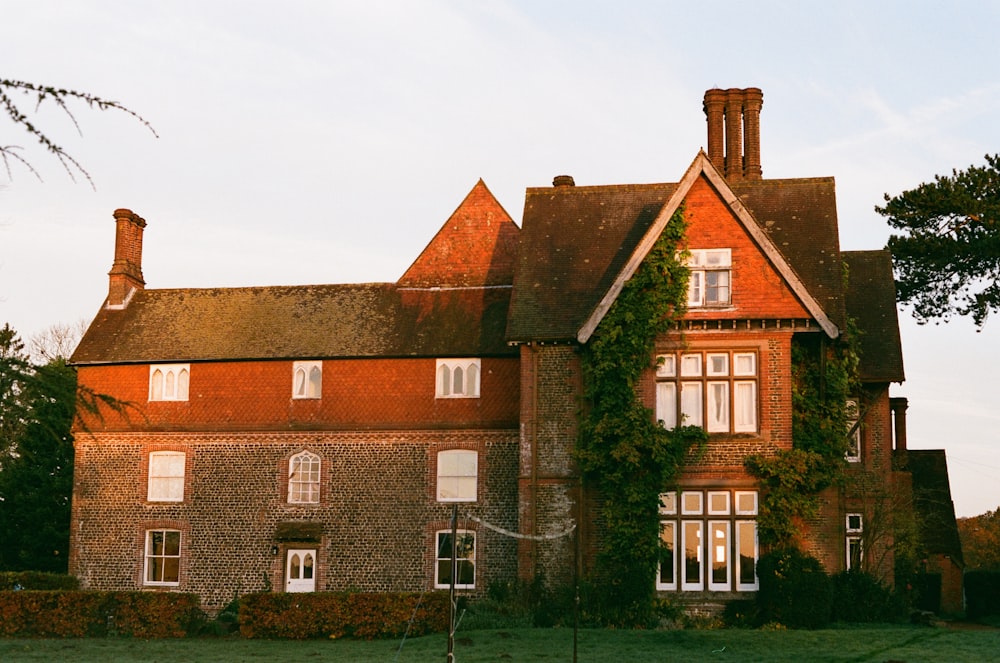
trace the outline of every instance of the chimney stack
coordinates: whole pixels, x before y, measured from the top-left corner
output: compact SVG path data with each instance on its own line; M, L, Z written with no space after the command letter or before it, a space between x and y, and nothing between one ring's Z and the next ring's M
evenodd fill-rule
M703 106L708 126L708 157L713 164L729 181L758 180L762 177L760 153L760 113L764 96L759 88L742 89L732 88L727 90L713 89L706 91Z
M893 397L889 399L890 401L890 408L893 414L894 432L894 451L904 454L907 450L906 417L906 411L908 408L908 399L904 397Z
M141 268L143 231L146 225L146 221L128 209L116 209L114 215L116 226L115 252L113 265L109 274L109 293L106 305L108 309L124 309L136 290L142 290L145 284Z

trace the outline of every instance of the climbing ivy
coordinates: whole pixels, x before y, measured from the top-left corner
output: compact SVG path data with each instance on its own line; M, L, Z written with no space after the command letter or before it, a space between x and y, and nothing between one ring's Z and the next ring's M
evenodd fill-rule
M653 614L655 573L660 553L659 536L658 495L673 481L690 447L708 439L702 428L682 427L668 431L656 422L652 411L641 402L638 390L641 375L652 366L657 337L669 331L685 311L688 271L679 257L686 228L682 210L676 211L646 258L625 286L581 353L587 410L583 418L576 454L585 478L602 500L602 519L605 530L594 571L596 586L603 590L594 607L603 622L625 626L648 623Z
M749 471L760 480L763 489L758 518L758 534L762 544L778 547L795 547L796 521L813 517L819 508L819 492L841 479L849 439L847 401L859 392L857 331L850 321L844 333L832 341L819 334L800 334L792 339L792 420L793 448L769 456L755 455L747 458L746 465Z

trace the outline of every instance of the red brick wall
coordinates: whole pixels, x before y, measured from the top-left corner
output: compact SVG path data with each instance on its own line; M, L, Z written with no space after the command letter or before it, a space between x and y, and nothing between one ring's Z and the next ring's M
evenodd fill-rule
M113 412L105 411L103 421L88 419L90 430L193 430L372 429L455 427L505 428L515 426L518 419L519 379L517 359L482 359L480 398L435 399L435 359L376 359L323 361L322 399L292 399L292 361L266 361L191 363L190 393L188 402L148 401L149 365L83 366L79 369L80 384L103 394L108 394L134 405L127 422Z
M705 178L701 177L691 188L685 198L685 217L688 223L687 240L689 249L731 248L732 254L731 294L733 307L724 310L710 309L693 309L688 312L687 319L799 319L811 317L739 222Z
M422 591L433 584L433 532L450 519L452 504L435 502L434 492L436 451L457 446L477 448L481 458L477 503L459 507L462 517L469 514L510 530L517 530L517 430L461 430L355 433L305 432L253 432L217 434L155 433L80 434L76 439L75 490L72 515L70 572L78 576L86 589L130 590L142 588L143 536L147 528L168 527L182 530L181 591L197 592L210 610L218 610L239 594L284 586L284 550L296 547L318 549L317 590ZM156 503L146 501L145 467L150 449L184 449L191 462L183 503ZM492 582L510 582L516 575L516 542L480 526L477 544L476 592L484 592ZM315 505L288 504L280 485L287 479L287 457L306 448L322 457L322 501ZM278 522L301 521L322 523L322 540L316 544L274 540ZM470 521L459 523L464 530L479 527Z

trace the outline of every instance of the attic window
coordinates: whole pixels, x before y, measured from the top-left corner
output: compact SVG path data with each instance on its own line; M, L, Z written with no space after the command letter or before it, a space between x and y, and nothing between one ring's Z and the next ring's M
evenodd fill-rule
M728 306L731 302L730 278L731 274L731 249L700 249L691 251L687 262L690 272L688 292L688 307L699 307Z
M293 365L293 399L317 399L321 397L322 387L322 363L317 361L295 361Z
M188 401L190 369L189 364L176 364L174 365L151 365L150 370L149 401Z
M436 363L436 398L478 398L480 385L480 359L438 359Z

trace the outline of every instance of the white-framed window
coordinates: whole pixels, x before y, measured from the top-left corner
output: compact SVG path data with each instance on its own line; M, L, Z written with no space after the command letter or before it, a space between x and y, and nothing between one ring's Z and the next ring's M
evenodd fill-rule
M293 387L292 394L294 399L320 399L322 392L322 361L294 361L293 366Z
M861 443L861 430L858 424L859 416L859 408L857 400L851 399L846 402L845 412L847 420L848 440L848 447L844 458L849 462L860 462L862 450Z
M179 577L181 553L181 531L166 529L146 530L144 558L144 584L158 586L175 586L179 584Z
M438 359L436 363L436 398L478 398L480 393L480 359L476 358L469 359Z
M863 516L859 513L847 513L845 527L847 535L846 538L846 562L845 566L847 570L856 569L861 569L863 564L863 545L862 541L863 525Z
M478 468L478 454L475 450L451 449L438 452L437 457L437 500L443 502L474 502L477 498Z
M709 433L729 433L756 432L758 428L758 384L757 353L750 351L690 351L677 354L657 355L656 374L655 417L667 429L674 429L678 424L704 427Z
M315 504L320 502L321 470L321 460L319 456L309 451L302 451L292 456L289 460L288 491L288 502L295 504Z
M455 587L459 589L475 589L476 543L476 532L471 530L458 530L455 542L455 558L457 562L455 580ZM436 545L435 570L435 588L449 588L452 576L452 530L437 531L435 538Z
M757 490L682 490L678 509L676 492L660 493L660 551L656 588L662 591L697 591L740 592L758 590L756 564L760 555L757 537Z
M688 307L699 307L728 306L731 301L731 249L692 249L686 264L690 270L688 290Z
M157 451L149 453L148 461L147 501L172 502L181 502L184 498L184 490L186 453L178 451Z
M189 395L190 364L165 364L157 365L150 365L149 401L188 401Z

